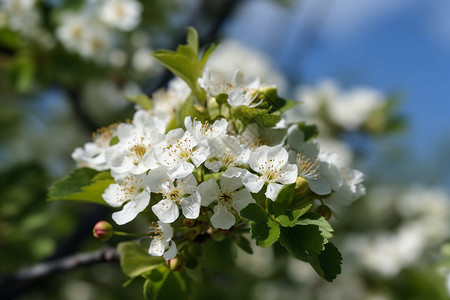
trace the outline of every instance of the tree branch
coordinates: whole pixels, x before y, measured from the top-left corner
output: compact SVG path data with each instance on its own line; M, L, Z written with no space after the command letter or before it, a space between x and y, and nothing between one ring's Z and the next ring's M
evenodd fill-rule
M74 255L41 263L31 267L24 268L0 281L0 296L4 293L6 289L11 289L47 278L53 275L70 271L82 267L105 262L116 262L120 261L120 256L116 249L111 247L106 247L96 251L85 253L74 254Z

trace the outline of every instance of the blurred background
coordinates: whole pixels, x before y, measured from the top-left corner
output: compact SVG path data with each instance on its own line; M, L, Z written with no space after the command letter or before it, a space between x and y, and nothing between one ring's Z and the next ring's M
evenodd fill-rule
M132 117L133 105L124 99L142 92L150 95L168 84L171 76L149 56L153 50L163 48L173 49L185 40L185 28L190 25L198 29L202 46L216 41L220 45L209 62L210 68L230 77L237 67L249 78L259 76L264 83L277 85L281 96L302 102L286 118L291 121L304 120L317 123L321 130L319 142L326 151L339 153L341 166L359 169L366 174L367 195L342 211L331 220L336 229L334 242L344 254L343 272L334 283L323 282L308 265L290 258L278 247L267 249L256 248L253 257L239 252L235 269L207 278L208 283L193 288L192 299L393 299L450 299L450 252L446 246L450 236L450 158L450 100L450 2L443 0L269 0L171 1L103 0L0 0L0 280L34 264L101 248L104 244L91 237L92 226L101 219L110 220L110 209L92 204L45 202L47 187L76 167L70 156L73 150L89 141L95 129ZM0 289L1 299L141 299L141 282L136 281L123 288L126 279L117 263L102 263ZM114 245L122 239L115 238L107 243Z

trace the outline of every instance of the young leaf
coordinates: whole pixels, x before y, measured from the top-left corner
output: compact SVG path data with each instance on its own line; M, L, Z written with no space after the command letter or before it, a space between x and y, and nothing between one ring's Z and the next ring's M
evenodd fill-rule
M232 239L239 247L240 248L246 252L250 254L253 254L253 251L250 244L249 240L244 237L241 235L232 235Z
M268 214L256 203L252 203L242 209L240 213L241 217L248 220L251 228L251 237L256 240L256 244L261 247L267 247L271 245L279 239L280 233L280 229L278 223L272 220Z
M68 176L54 183L49 189L47 200L49 201L64 200L69 200L86 201L104 205L106 205L102 197L102 195L106 188L114 181L108 172L104 172L100 173L94 170L87 168L81 168L75 170Z
M266 202L266 206L269 213L274 215L276 217L285 213L289 207L291 203L295 193L295 182L294 184L290 184L283 186L276 198L275 201L271 201L269 198Z
M283 215L279 215L276 219L283 227L292 227L296 225L297 225L298 219L304 214L311 208L312 204L309 204L309 205L301 209L293 210L294 211L289 211Z
M209 240L203 247L203 258L202 256L203 263L202 265L206 268L210 270L217 271L228 271L232 270L235 262L235 247L229 238L225 238L224 240L220 241Z
M182 299L186 299L187 286L184 278L182 277L180 272L173 272L168 268L164 266L153 269L148 279L145 281L143 289L144 296L146 300L165 300Z
M202 76L202 70L203 66L198 57L198 37L196 31L192 28L188 28L187 45L179 45L176 51L162 50L158 50L153 53L153 57L166 67L177 76L184 80L191 89L196 98L203 104L206 100L206 93L198 86L197 79Z
M150 99L147 95L143 94L139 94L138 96L132 97L126 96L125 98L129 101L138 105L144 109L147 110L152 108L152 103Z
M127 276L132 277L136 277L157 267L164 261L162 257L152 256L149 254L135 242L123 242L117 245L117 249L120 254L120 263L122 270Z
M341 273L342 255L338 250L333 244L329 242L325 246L323 251L316 257L310 258L310 264L320 276L324 278L330 282L334 280L337 276L337 275Z

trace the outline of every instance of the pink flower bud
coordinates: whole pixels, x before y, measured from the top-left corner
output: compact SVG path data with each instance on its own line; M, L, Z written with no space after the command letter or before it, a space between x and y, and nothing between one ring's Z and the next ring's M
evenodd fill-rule
M113 228L111 224L105 221L101 221L97 222L93 229L93 236L99 240L101 241L105 241L111 238L113 234Z

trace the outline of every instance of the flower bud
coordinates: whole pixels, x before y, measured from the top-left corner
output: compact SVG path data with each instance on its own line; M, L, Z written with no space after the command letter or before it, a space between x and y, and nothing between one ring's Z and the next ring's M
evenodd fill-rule
M307 191L308 187L308 183L306 179L304 177L298 176L296 180L295 193L297 195L301 194Z
M178 257L175 257L175 258L168 260L166 260L166 263L171 271L180 271L182 269L183 265L184 264L182 259Z
M93 229L93 236L99 240L101 241L105 241L111 238L113 234L113 228L111 224L105 221L101 221L97 222Z
M322 216L327 220L331 217L332 213L330 208L327 206L322 204L318 208L317 206L316 212Z

